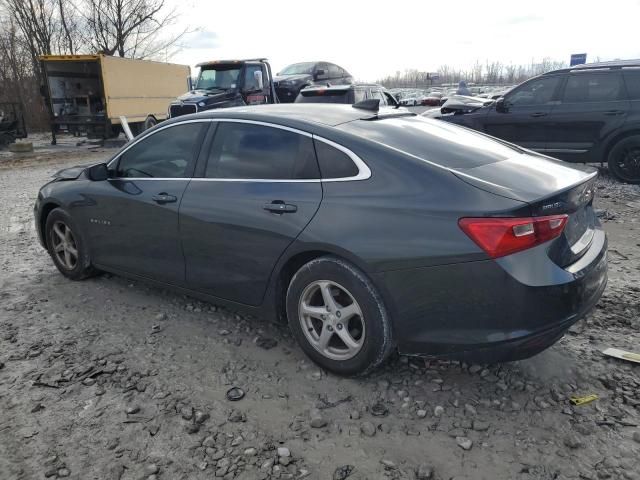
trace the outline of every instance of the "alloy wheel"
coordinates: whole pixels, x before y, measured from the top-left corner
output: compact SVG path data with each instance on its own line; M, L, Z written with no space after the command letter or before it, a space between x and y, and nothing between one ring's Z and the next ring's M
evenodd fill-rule
M298 315L305 337L314 348L324 356L333 360L348 360L356 356L363 346L365 338L365 325L361 308L358 303L348 290L336 282L325 280L319 280L313 282L306 287L300 297L298 308Z
M640 178L640 146L634 145L623 150L618 158L617 165L625 180L638 181Z
M65 268L72 271L76 266L78 261L78 254L77 245L72 230L64 222L58 221L53 224L51 238L53 251L59 263Z

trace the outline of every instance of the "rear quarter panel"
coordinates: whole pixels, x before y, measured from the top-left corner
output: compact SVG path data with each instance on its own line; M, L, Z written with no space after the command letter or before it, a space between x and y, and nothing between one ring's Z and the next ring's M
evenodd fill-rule
M325 247L331 251L345 251L347 255L357 259L362 268L371 273L425 267L478 260L488 258L460 229L457 222L460 217L528 208L524 203L484 192L458 179L448 170L433 167L425 162L412 158L386 147L364 142L348 143L342 142L368 164L372 174L368 180L323 183L323 200L317 214L298 238L296 249L321 249Z

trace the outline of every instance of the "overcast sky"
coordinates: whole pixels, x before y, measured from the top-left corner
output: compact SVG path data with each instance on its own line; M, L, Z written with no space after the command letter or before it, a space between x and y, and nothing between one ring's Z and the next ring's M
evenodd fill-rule
M436 72L442 63L460 67L470 67L476 60L519 64L548 57L568 62L571 53L588 53L588 62L597 59L640 58L639 26L640 0L578 1L554 0L509 1L503 0L408 1L398 0L381 2L358 0L264 1L168 0L178 6L181 15L180 26L200 30L184 38L185 48L171 59L175 62L193 65L201 61L266 56L276 72L292 62L326 60L342 65L359 80L372 80L407 69Z

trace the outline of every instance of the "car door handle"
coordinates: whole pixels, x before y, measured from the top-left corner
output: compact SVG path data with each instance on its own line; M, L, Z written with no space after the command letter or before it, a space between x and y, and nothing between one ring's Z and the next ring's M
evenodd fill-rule
M626 113L622 110L611 110L609 111L605 111L604 114L610 116L620 115Z
M296 205L289 204L279 201L275 201L270 203L264 204L263 209L270 212L278 214L289 213L294 213L298 210Z
M172 203L177 201L177 197L172 195L167 194L166 192L162 192L162 193L152 196L152 200L159 204Z
M536 112L529 115L532 117L542 117L547 115L547 113L545 112Z

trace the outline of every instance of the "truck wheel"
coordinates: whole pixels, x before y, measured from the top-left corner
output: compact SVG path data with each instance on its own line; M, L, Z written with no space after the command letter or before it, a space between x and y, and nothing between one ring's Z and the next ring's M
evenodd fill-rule
M148 116L145 121L143 131L145 131L153 127L158 123L154 116Z
M635 184L640 184L640 135L631 135L620 140L612 149L609 154L608 161L609 171L618 179L624 182Z

